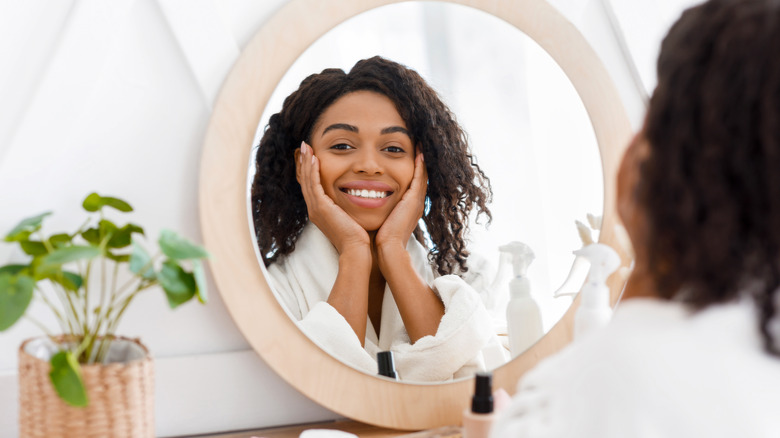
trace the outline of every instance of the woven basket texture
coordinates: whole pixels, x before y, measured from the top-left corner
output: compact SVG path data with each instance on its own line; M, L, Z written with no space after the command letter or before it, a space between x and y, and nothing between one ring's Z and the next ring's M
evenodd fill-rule
M19 354L20 438L68 438L72 437L87 438L154 438L154 374L153 363L147 349L136 340L117 337L140 345L146 353L145 359L121 363L82 365L82 377L86 387L89 404L86 408L71 407L59 398L49 378L50 364L25 352L24 347L30 340L25 341L20 348Z

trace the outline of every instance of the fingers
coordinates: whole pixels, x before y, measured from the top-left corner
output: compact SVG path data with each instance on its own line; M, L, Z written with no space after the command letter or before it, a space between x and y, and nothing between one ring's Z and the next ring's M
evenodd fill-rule
M415 167L413 177L409 189L410 194L419 201L424 201L427 193L427 171L422 153L418 153L415 159Z
M315 207L318 200L318 195L324 195L324 191L321 186L319 171L319 164L313 153L313 148L302 141L299 155L300 177L300 182L303 195L306 202L310 208Z
M422 153L418 153L415 159L415 170L413 179L412 183L415 184L415 181L419 187L427 187L427 171Z

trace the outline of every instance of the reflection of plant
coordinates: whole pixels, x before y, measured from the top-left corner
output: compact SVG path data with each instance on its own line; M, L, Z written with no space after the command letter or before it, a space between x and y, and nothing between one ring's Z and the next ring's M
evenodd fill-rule
M58 233L47 238L41 233L42 221L50 212L24 219L4 237L6 242L16 242L31 259L27 264L11 264L0 267L0 331L7 329L24 315L34 295L53 312L67 341L51 359L51 380L60 397L73 406L84 406L88 403L79 364L101 363L105 358L119 322L130 303L142 291L159 284L164 291L170 307L174 308L196 296L203 304L207 300L207 291L202 259L209 256L204 249L168 230L161 231L158 243L161 253L151 257L133 236L145 233L140 226L128 223L120 228L104 216L104 208L109 207L122 212L132 212L132 207L125 201L92 193L82 203L89 216L82 226L72 234ZM121 265L126 265L130 277L120 280ZM57 340L43 325L28 316L52 339ZM39 287L46 282L52 286L47 294Z

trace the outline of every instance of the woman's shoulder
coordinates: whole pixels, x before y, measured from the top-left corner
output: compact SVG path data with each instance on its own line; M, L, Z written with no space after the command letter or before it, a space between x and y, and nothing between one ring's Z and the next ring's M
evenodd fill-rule
M509 428L539 423L559 432L549 436L649 436L732 436L735 431L747 431L746 436L766 436L767 431L780 429L780 417L771 415L772 407L780 404L780 360L764 352L760 344L753 310L750 302L728 303L693 313L683 303L633 298L619 306L611 323L604 329L577 340L559 353L541 362L522 378L505 425ZM568 418L573 421L565 425L544 422L545 418ZM639 424L649 428L638 435Z

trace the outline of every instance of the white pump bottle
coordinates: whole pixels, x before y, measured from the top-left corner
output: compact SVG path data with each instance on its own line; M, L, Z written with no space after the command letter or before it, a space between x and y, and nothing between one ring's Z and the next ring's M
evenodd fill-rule
M580 293L580 306L575 316L574 327L574 339L579 339L590 332L606 325L610 321L612 314L612 309L609 302L609 289L606 284L606 280L620 265L620 257L610 246L599 243L594 243L574 252L575 255L584 257L589 260L591 265L587 279Z
M511 242L500 247L499 251L511 254L514 276L509 283L510 299L507 306L506 313L510 352L512 358L517 356L541 338L543 334L543 329L540 309L530 293L530 282L527 276L527 269L535 257L531 248L526 244L519 242Z

